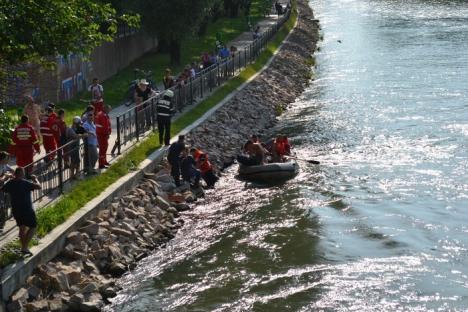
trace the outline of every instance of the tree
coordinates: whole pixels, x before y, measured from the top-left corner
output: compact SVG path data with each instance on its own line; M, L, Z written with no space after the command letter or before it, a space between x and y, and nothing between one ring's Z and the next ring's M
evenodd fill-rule
M181 43L183 38L194 33L199 30L199 26L205 17L209 16L212 8L220 0L174 0L170 1L166 0L138 0L135 9L142 15L142 24L145 30L152 35L156 35L159 40L163 40L168 43L171 63L176 65L181 63Z
M118 16L114 8L109 4L101 3L91 0L24 0L18 1L0 0L0 52L1 60L7 65L13 65L25 62L31 62L45 64L50 64L47 57L59 55L67 55L71 53L80 53L86 56L90 54L94 48L106 41L112 41L117 30L117 24L122 21L136 27L139 21L139 17L135 15L126 15Z
M91 0L0 0L0 120L2 124L0 131L0 144L4 144L9 140L8 129L11 125L11 119L1 109L4 105L8 76L14 75L24 77L26 73L20 69L22 64L29 63L34 63L50 68L55 66L55 56L60 55L67 56L71 53L79 53L86 57L92 52L94 48L106 41L112 41L116 33L118 23L126 23L134 27L139 26L139 15L118 15L113 7L109 4Z

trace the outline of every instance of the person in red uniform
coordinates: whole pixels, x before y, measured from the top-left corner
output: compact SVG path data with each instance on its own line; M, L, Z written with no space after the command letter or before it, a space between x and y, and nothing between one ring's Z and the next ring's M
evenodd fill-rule
M290 155L290 145L286 136L282 135L278 135L273 144L273 162L283 162L285 161L285 157L286 155Z
M112 130L111 127L111 123L109 115L111 108L108 104L104 107L104 111L99 112L96 117L95 123L96 127L96 132L99 148L99 168L102 169L108 167L109 163L107 162L106 155L108 147L108 141Z
M39 141L35 132L31 124L29 124L29 120L28 116L24 115L21 118L21 124L17 126L13 132L12 137L12 144L15 156L16 156L16 164L20 167L27 168L27 175L30 175L32 172L32 166L26 167L33 162L34 150L38 153L40 153L40 148Z
M211 163L208 158L207 154L198 149L192 148L190 151L192 155L196 162L196 167L200 170L201 174L201 176L206 183L207 184L207 188L213 188L215 184L219 179L215 174Z
M65 117L65 111L61 108L58 112L57 117L54 122L51 129L56 143L58 147L64 145L65 141L66 128Z
M51 153L51 152L55 151L57 148L57 143L54 136L52 129L56 119L56 115L52 107L48 106L46 110L46 114L42 116L41 120L40 125L41 134L43 138L43 143L46 154L51 154L47 157L49 162L55 158L55 153Z

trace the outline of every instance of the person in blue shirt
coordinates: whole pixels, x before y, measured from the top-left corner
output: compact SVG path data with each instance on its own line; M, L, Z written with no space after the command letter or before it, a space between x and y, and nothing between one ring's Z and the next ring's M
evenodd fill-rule
M221 59L225 59L229 57L230 55L230 51L225 47L227 46L223 46L219 51L219 56Z
M86 141L87 145L87 161L86 165L85 170L87 174L96 174L97 172L95 168L96 163L98 159L98 153L97 149L98 147L98 143L96 133L96 127L94 123L94 113L88 113L87 118L83 125L83 127L87 133Z

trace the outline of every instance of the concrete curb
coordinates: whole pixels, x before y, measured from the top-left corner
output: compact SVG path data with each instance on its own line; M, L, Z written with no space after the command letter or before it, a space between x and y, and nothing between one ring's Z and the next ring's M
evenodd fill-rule
M31 249L33 256L8 267L2 272L1 279L1 293L3 302L0 305L0 311L2 311L2 305L4 301L8 301L11 294L23 284L37 266L48 262L57 256L64 248L67 235L71 232L81 227L84 221L97 216L98 212L106 207L117 197L132 189L143 177L145 171L153 171L162 160L168 147L162 147L154 152L143 161L138 167L137 171L128 174L122 177L111 185L97 197L92 200L74 214L65 222L56 228L50 233L43 238L39 244ZM171 143L177 140L178 135L187 133L197 127L215 113L220 108L230 101L237 93L243 89L268 68L290 36L297 25L299 17L295 24L287 36L276 50L268 61L260 70L232 92L216 105L210 109L193 123L182 130L171 139Z

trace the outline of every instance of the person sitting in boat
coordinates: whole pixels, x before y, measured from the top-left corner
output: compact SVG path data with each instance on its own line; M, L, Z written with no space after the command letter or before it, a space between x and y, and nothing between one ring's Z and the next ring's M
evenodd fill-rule
M272 154L272 162L285 162L286 160L286 156L291 154L290 147L290 145L286 136L284 135L278 135L276 139L275 139L273 143Z
M200 170L201 174L201 176L206 183L208 188L213 188L215 184L219 179L215 174L211 163L208 158L208 155L200 150L195 148L190 149L190 153L193 157L194 158L196 163L196 167Z
M190 183L193 187L197 188L199 187L199 183L201 176L200 169L199 171L196 167L196 163L194 157L189 152L188 148L185 148L182 152L181 173L183 180ZM191 183L193 180L193 184Z
M243 155L239 155L237 156L237 160L240 164L248 166L261 165L265 163L265 154L264 149L260 143L254 143L250 140L249 140L245 143L244 148L244 150L247 154L247 156Z

